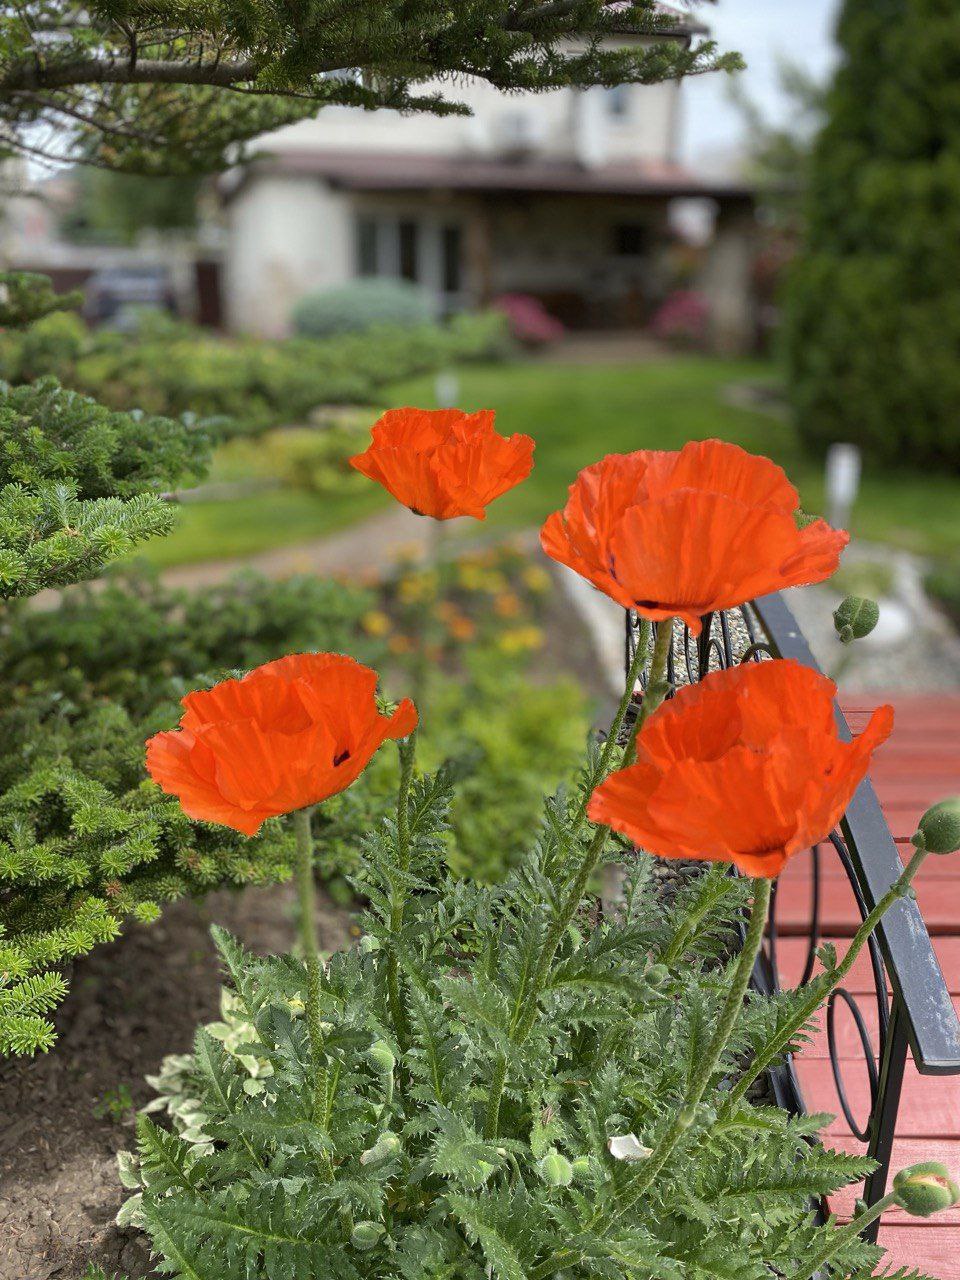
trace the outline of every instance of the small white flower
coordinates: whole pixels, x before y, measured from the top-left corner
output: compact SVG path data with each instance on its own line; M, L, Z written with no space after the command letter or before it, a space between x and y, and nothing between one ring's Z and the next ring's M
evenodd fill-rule
M608 1140L608 1150L614 1159L633 1163L641 1161L649 1157L652 1153L652 1149L641 1145L635 1134L628 1134L611 1136Z

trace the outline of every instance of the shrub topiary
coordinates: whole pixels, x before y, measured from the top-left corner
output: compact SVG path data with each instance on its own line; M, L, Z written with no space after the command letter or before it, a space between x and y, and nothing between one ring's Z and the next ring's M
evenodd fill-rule
M792 269L787 296L785 337L794 407L803 439L817 451L836 441L856 442L869 457L885 464L960 468L960 372L955 355L960 344L960 118L953 100L960 63L960 10L935 0L846 0L838 29L843 58L827 100L828 118L812 157L804 246Z
M426 294L417 286L402 280L372 278L357 280L343 286L306 295L294 307L291 318L295 332L303 337L324 338L346 333L366 331L378 325L418 326L428 323L434 318L434 310Z

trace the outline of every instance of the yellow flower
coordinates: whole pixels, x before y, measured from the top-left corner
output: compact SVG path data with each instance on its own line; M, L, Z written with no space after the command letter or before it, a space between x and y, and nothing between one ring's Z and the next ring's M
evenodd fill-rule
M457 615L448 621L448 630L451 637L459 641L468 641L473 638L476 632L476 627L472 620L464 615Z
M526 626L507 630L501 633L498 640L498 645L503 652L513 654L540 648L545 640L542 630L535 626Z
M507 618L516 617L522 612L522 603L518 596L512 591L506 591L497 595L494 600L494 610L499 617Z
M399 581L398 593L402 603L418 603L433 598L436 594L438 580L436 572L423 572L406 575Z
M388 633L391 628L391 621L387 614L379 610L371 610L364 614L362 620L362 626L369 635L382 636Z
M546 570L536 565L530 565L523 571L522 578L524 584L528 589L536 594L542 594L548 591L551 585L550 575Z

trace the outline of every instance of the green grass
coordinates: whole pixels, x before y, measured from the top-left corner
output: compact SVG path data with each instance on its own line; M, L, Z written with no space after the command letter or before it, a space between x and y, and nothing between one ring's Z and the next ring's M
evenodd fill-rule
M774 382L777 371L768 363L688 356L637 365L571 366L536 364L470 367L461 371L460 406L469 409L495 407L503 433L526 432L537 440L535 470L529 480L490 508L490 524L525 525L539 523L550 511L564 504L567 488L578 470L608 453L642 448L677 449L687 440L714 436L732 441L753 452L766 454L783 466L800 491L804 509L817 514L824 506L822 465L804 456L791 424L768 414L724 403L723 389L735 382ZM949 555L960 550L960 477L916 472L874 473L867 467L851 525L853 535L931 555ZM432 403L432 380L422 377L391 388L391 403Z
M536 464L531 478L491 507L488 522L493 527L526 527L540 523L550 511L560 506L577 471L609 452L624 452L639 448L679 448L686 440L717 436L779 461L799 488L804 509L815 513L823 510L822 466L803 455L790 423L767 414L725 403L722 393L733 382L776 381L773 366L755 361L733 361L690 355L633 365L566 366L533 362L466 367L460 371L460 404L465 408L495 407L501 432L527 432L537 440ZM366 516L388 500L372 483L368 489L325 499L290 489L268 491L238 500L185 505L179 530L147 549L148 558L161 567L213 559L248 556L258 551L311 541ZM928 554L948 556L960 550L960 477L906 473L872 473L867 469L851 525L854 535ZM232 481L266 471L249 442L219 454L211 478ZM387 389L383 403L433 405L434 379L426 375Z
M233 500L207 501L184 505L178 525L173 533L138 550L137 557L162 568L220 559L243 558L262 551L309 542L344 527L384 506L390 499L371 488L371 492L330 498L290 489L270 490Z

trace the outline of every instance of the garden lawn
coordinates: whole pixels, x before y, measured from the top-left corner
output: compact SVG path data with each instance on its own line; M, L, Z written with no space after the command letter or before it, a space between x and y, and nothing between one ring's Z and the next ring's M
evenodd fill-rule
M718 437L771 457L783 466L799 489L804 510L822 512L824 496L822 465L804 456L792 425L778 416L725 403L724 389L735 383L776 384L775 367L758 361L733 361L692 355L630 365L567 366L529 362L510 365L464 367L460 372L460 407L497 409L499 429L504 433L525 432L537 440L534 472L528 481L492 505L488 518L491 525L533 526L565 501L566 490L578 470L610 452L626 452L640 448L677 449L687 440ZM960 552L960 476L903 472L866 473L850 528L857 537L896 545L917 553L948 556ZM432 404L432 380L418 377L391 388L391 403Z
M716 436L779 461L799 487L804 508L815 513L823 509L822 466L804 456L791 424L778 416L726 403L724 390L735 383L775 383L776 372L770 364L689 355L627 365L573 365L524 361L510 364L472 365L460 369L460 405L465 408L495 407L501 432L526 432L537 440L536 465L528 481L492 505L488 524L494 528L535 526L564 501L567 488L579 469L608 453L644 448L678 448L687 440ZM160 567L247 555L324 536L370 514L390 500L372 483L368 489L323 498L289 488L266 491L253 496L185 505L178 531L146 548L147 557ZM914 473L867 473L851 524L854 535L925 554L949 556L960 551L960 477ZM384 392L384 405L434 405L434 377L424 376L393 385ZM216 458L213 479L234 480L261 474L255 448L247 441L246 451Z
M371 485L371 491L333 496L322 496L293 488L271 489L238 498L184 504L176 529L168 537L157 539L137 549L134 559L144 560L161 569L221 559L238 559L280 547L301 544L333 533L381 508L389 502L388 496Z

